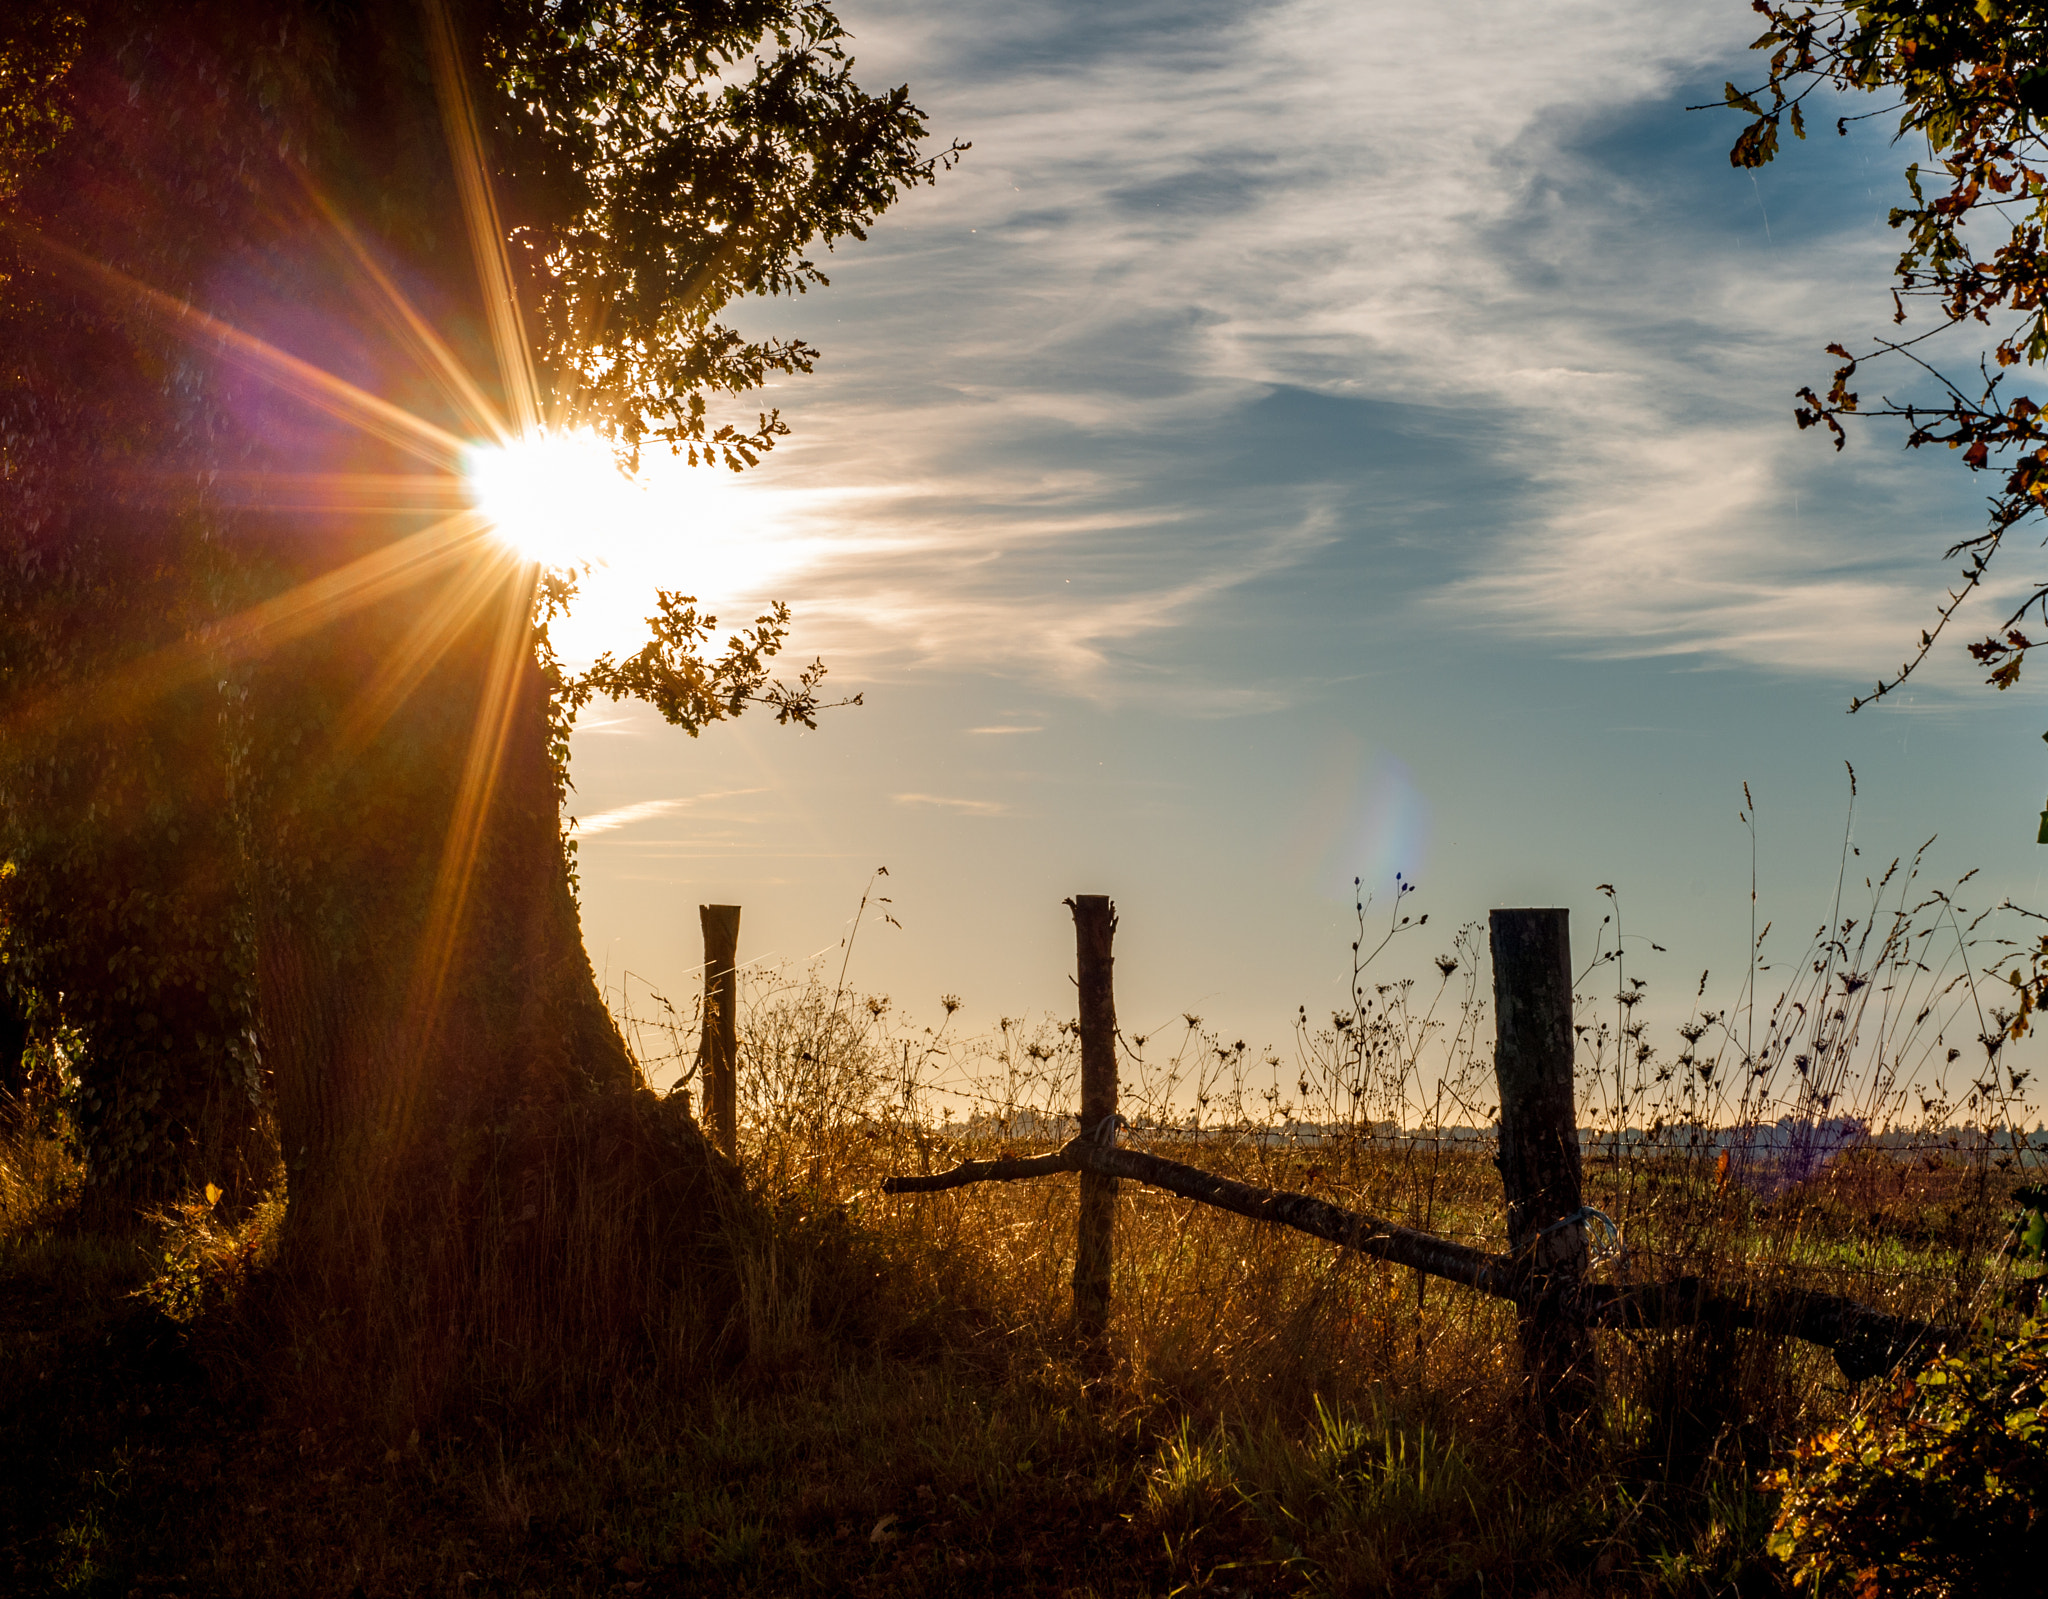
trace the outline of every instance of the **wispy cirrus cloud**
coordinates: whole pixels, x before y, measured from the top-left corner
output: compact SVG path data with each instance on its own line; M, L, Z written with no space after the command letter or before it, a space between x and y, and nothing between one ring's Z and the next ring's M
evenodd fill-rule
M984 816L997 816L1009 814L1012 808L1002 802L920 793L898 793L892 797L898 805L942 809L965 815Z
M799 434L763 484L810 551L791 581L807 628L845 660L1011 669L1083 693L1181 694L1187 704L1226 704L1186 674L1189 643L1250 588L1321 583L1330 551L1432 537L1431 570L1405 578L1416 602L1449 617L1603 653L1681 653L1824 673L1898 640L1925 603L1926 520L1875 528L1798 494L1820 455L1786 425L1790 390L1821 343L1857 321L1838 284L1865 282L1875 318L1888 242L1863 204L1853 228L1787 227L1727 224L1721 125L1662 165L1612 128L1714 93L1748 41L1741 8L1567 0L1510 7L1458 0L1426 8L1337 0L1162 8L858 5L849 12L867 69L910 80L939 132L975 141L968 161L835 265L825 367L790 399ZM1362 462L1375 441L1267 472L1245 419L1278 388L1428 414L1465 457ZM1225 700L1262 708L1286 689L1235 682ZM1495 500L1474 508L1471 475L1493 479ZM778 304L760 313L777 327L807 324Z
M725 619L752 614L713 578L747 571L796 609L791 655L821 653L870 708L799 740L750 724L721 732L722 772L775 784L774 802L605 834L584 858L749 906L750 938L848 911L874 859L888 858L928 910L859 954L896 993L1065 991L1021 928L1075 883L1113 888L1133 914L1132 1010L1168 1014L1206 992L1248 1019L1253 995L1340 1000L1351 892L1404 872L1452 916L1502 902L1570 905L1584 940L1609 909L1590 888L1628 873L1633 927L1689 930L1692 969L1745 970L1753 928L1726 891L1751 858L1733 822L1740 782L1755 782L1780 912L1808 887L1831 904L1844 759L1864 776L1862 822L1982 840L2025 899L2036 796L1996 788L1998 761L1950 708L2006 716L2037 691L1887 699L1922 716L1842 719L1838 708L1911 645L1948 573L1937 553L1976 518L1962 476L1858 434L1841 456L1790 423L1793 390L1827 374L1823 343L1886 323L1887 207L1904 158L1873 124L1838 141L1825 114L1754 178L1726 164L1736 118L1681 110L1751 72L1743 0L1171 0L842 0L865 84L908 82L937 135L975 141L965 165L882 218L869 242L826 256L830 291L746 309L751 328L813 339L820 367L770 394L796 432L717 512L681 526L677 567L641 583L716 595ZM621 801L711 780L694 744L657 778L658 746L592 738L584 750ZM593 867L591 927L639 917L649 949L673 946L672 894L609 893Z
M759 794L766 791L759 787L716 791L692 796L638 802L602 812L587 818L577 818L571 830L573 836L581 838L617 831L645 821L674 814L708 802Z

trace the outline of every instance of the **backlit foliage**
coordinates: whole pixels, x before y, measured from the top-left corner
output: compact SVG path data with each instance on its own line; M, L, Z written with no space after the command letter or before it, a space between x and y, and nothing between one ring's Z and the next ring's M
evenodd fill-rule
M2024 1592L2037 1582L2048 1513L2048 1427L2042 1419L2043 1383L2048 1380L2048 1326L2031 1320L2007 1338L1989 1337L1973 1349L1937 1358L1842 1424L1805 1443L1767 1485L1785 1495L1769 1548L1789 1567L1796 1588L1810 1592L1927 1596Z
M1899 0L1815 5L1753 0L1767 27L1754 48L1770 52L1769 79L1754 92L1727 85L1725 103L1752 117L1730 152L1734 166L1755 168L1776 158L1783 128L1805 139L1809 111L1842 90L1867 92L1880 103L1834 119L1839 132L1868 117L1896 118L1898 140L1930 154L1903 169L1910 201L1889 211L1890 225L1905 236L1893 278L1894 325L1907 324L1913 307L1934 318L1931 329L1827 347L1840 362L1824 395L1805 387L1795 418L1801 428L1824 426L1841 448L1845 416L1902 418L1909 448L1938 443L1958 452L1970 471L1994 473L1987 526L1945 552L1966 564L1907 661L1851 707L1885 696L1919 666L1962 602L1980 587L2009 534L2048 504L2048 430L2038 400L2007 385L2013 370L2048 361L2048 6L2024 0ZM2048 606L2046 586L2036 589L1993 634L1970 648L2000 690L2013 685L2035 640L2017 626L2030 610ZM1851 385L1865 362L1895 355L1935 382L1937 394L1924 402L1866 401ZM1921 347L1931 336L1970 323L1983 328L1991 346L1974 373L1943 373Z

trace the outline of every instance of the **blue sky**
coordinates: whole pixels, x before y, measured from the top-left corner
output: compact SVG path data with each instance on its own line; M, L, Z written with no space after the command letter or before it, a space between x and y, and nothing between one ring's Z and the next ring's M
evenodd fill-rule
M1885 859L1937 833L1936 874L1982 868L1976 902L2048 899L2033 828L2048 773L2033 685L1994 695L1955 648L1898 700L1849 718L1848 696L1897 664L1946 581L1941 549L1976 523L1982 496L1952 460L1902 456L1895 434L1859 432L1840 456L1791 425L1792 390L1827 373L1823 344L1888 326L1889 207L1906 159L1872 124L1841 140L1826 128L1754 177L1727 166L1734 115L1683 110L1754 74L1743 4L909 4L847 3L863 83L908 82L937 136L974 142L965 163L830 261L830 290L746 309L748 326L806 336L826 352L818 372L773 392L796 436L749 479L705 494L672 541L596 575L569 649L624 643L653 583L705 592L727 618L772 594L797 610L796 648L868 700L801 737L753 718L690 741L641 710L593 711L574 748L586 936L600 972L688 993L700 900L743 904L742 954L795 961L838 946L873 867L887 865L896 926L864 927L850 976L923 1020L957 992L969 1027L1070 1004L1068 893L1109 892L1120 904L1119 1012L1138 1029L1191 1009L1256 1044L1284 1044L1298 1004L1320 1015L1343 996L1354 874L1386 900L1401 870L1432 923L1395 962L1416 968L1494 904L1566 904L1587 942L1615 884L1630 924L1670 951L1636 968L1676 1022L1705 968L1739 972L1750 918L1742 784L1757 798L1763 911L1805 931L1827 914L1854 762L1859 848ZM2048 563L2018 550L2014 584Z

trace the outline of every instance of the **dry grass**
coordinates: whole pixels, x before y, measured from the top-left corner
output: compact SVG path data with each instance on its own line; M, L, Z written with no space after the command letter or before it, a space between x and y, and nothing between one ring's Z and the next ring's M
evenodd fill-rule
M31 1230L41 1218L59 1212L76 1197L81 1173L53 1128L39 1128L16 1108L0 1101L0 1238L15 1238Z
M167 1209L141 1244L115 1250L60 1225L72 1174L54 1138L19 1134L0 1148L0 1414L12 1464L0 1498L0 1577L24 1592L395 1593L1687 1593L1775 1591L1757 1475L1776 1448L1838 1419L1855 1398L1823 1350L1747 1333L1598 1334L1602 1400L1570 1448L1537 1438L1519 1408L1511 1309L1463 1290L1126 1183L1120 1191L1110 1370L1083 1360L1068 1335L1075 1178L886 1198L882 1177L1055 1142L1074 1097L1072 1029L1008 1020L979 1040L902 1022L888 1004L806 979L761 981L742 1037L743 1192L670 1193L653 1165L580 1128L465 1234L459 1253L319 1322L275 1309L264 1268L281 1198L226 1219L200 1196ZM1814 1033L1776 1019L1760 1030L1791 1083L1783 1096L1725 1016L1666 1061L1644 1048L1631 1003L1586 1029L1588 1096L1618 1134L1588 1161L1588 1199L1617 1221L1628 1249L1604 1274L1793 1280L1942 1319L1997 1319L2010 1270L1996 1253L2018 1165L1980 1138L1949 1145L1952 1095L1925 1150L1728 1161L1691 1136L1736 1112L1900 1098L1908 1056L1954 1018L1866 982ZM1128 1137L1162 1152L1497 1248L1504 1218L1490 1151L1449 1131L1488 1118L1479 966L1468 934L1439 961L1437 985L1355 984L1351 1011L1300 1029L1294 1060L1258 1055L1186 1018L1166 1039L1126 1039ZM689 1017L667 1011L669 1052L688 1058Z
M1571 1457L1543 1452L1515 1411L1511 1319L1502 1305L1281 1232L1127 1187L1120 1206L1114 1373L1093 1378L1066 1340L1072 1178L918 1198L827 1200L815 1185L766 1194L730 1236L739 1287L723 1326L662 1322L591 1381L592 1339L537 1303L553 1267L526 1261L535 1302L508 1290L492 1304L528 1306L429 1413L401 1432L392 1393L415 1397L416 1376L373 1382L354 1408L286 1381L223 1406L217 1379L233 1316L189 1322L190 1351L137 1323L201 1303L194 1279L227 1284L265 1219L222 1228L201 1205L164 1218L162 1259L101 1260L91 1326L115 1353L103 1366L41 1338L41 1384L10 1385L10 1432L61 1405L98 1416L42 1462L51 1477L0 1543L33 1589L128 1593L151 1573L178 1572L198 1592L635 1592L1530 1592L1685 1591L1701 1572L1722 1583L1754 1558L1764 1519L1746 1452L1838 1415L1847 1395L1823 1353L1754 1340L1732 1352L1699 1349L1686 1335L1600 1340L1608 1377L1596 1448ZM1910 1193L1889 1172L1847 1168L1770 1209L1825 1253L1868 1234L1865 1201L1882 1186L1903 1248L1938 1257L1959 1174L1944 1170ZM1485 1234L1491 1170L1483 1155L1408 1148L1359 1160L1389 1197ZM845 1140L804 1167L860 1189L914 1147L909 1134ZM30 1231L7 1244L8 1282L79 1275L88 1243ZM1307 1186L1316 1156L1241 1151L1246 1173ZM1679 1173L1654 1203L1659 1216L1704 1196ZM1699 1419L1703 1373L1736 1403ZM1767 1224L1747 1201L1724 1220Z

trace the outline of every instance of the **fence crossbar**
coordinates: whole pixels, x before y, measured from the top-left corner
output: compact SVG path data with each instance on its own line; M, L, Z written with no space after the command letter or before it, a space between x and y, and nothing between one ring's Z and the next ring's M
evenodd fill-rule
M1520 1302L1531 1292L1531 1274L1517 1258L1468 1245L1299 1193L1264 1188L1083 1134L1048 1155L969 1161L944 1173L886 1178L881 1191L890 1194L937 1192L984 1181L1012 1181L1071 1171L1128 1179L1258 1221L1276 1223L1366 1255L1473 1288L1490 1296ZM1716 1292L1696 1277L1655 1284L1584 1284L1552 1307L1560 1315L1588 1326L1619 1330L1665 1329L1708 1324L1771 1331L1831 1349L1845 1375L1857 1380L1882 1373L1910 1354L1962 1339L1960 1330L1890 1314L1842 1296L1791 1287L1761 1288L1742 1298Z

